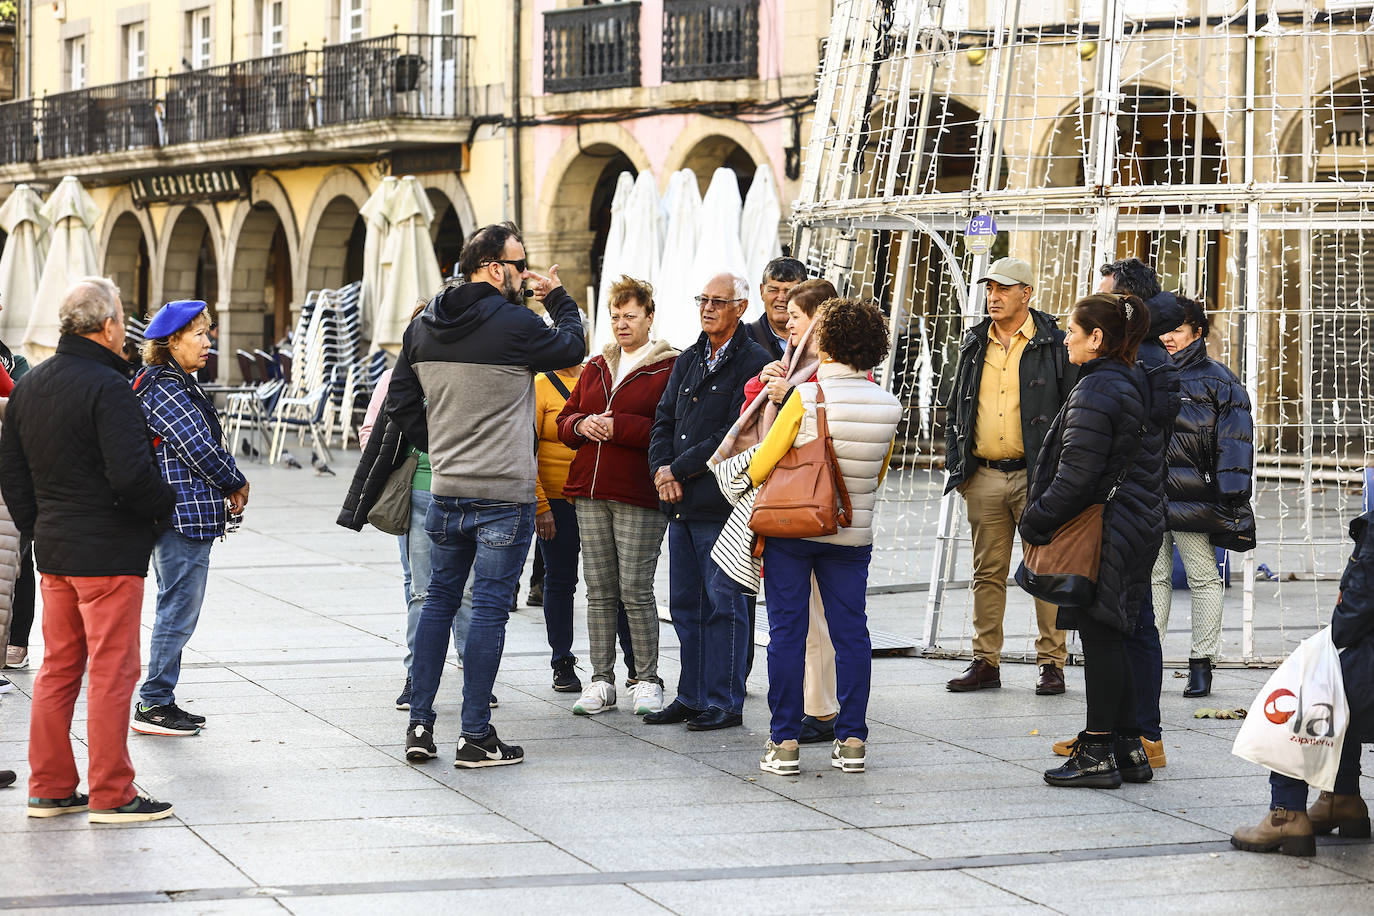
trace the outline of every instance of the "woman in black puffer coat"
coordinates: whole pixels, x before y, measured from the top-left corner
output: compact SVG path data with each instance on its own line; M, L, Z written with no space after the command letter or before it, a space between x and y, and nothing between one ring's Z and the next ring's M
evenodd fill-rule
M1104 504L1100 575L1092 605L1083 608L1060 607L1058 626L1079 631L1085 666L1087 722L1065 766L1044 773L1047 783L1058 786L1118 787L1122 781L1145 782L1153 775L1141 742L1130 666L1123 650L1122 636L1134 630L1140 606L1146 596L1154 550L1164 528L1163 437L1144 437L1155 410L1168 411L1167 399L1154 397L1145 370L1136 363L1137 351L1149 328L1149 311L1137 297L1097 294L1079 301L1070 316L1065 343L1071 362L1081 367L1079 379L1051 427L1040 455L1019 529L1026 544L1047 544L1058 529L1094 504Z
M1223 587L1209 535L1254 528L1253 514L1249 504L1253 479L1253 423L1250 400L1239 380L1226 366L1208 357L1206 345L1209 323L1201 302L1178 297L1186 318L1179 327L1160 337L1178 367L1183 401L1167 451L1167 529L1152 573L1153 602L1161 640L1167 631L1172 593L1173 549L1177 545L1191 592L1192 632L1188 682L1182 694L1188 698L1210 694L1212 665L1218 654L1222 621Z

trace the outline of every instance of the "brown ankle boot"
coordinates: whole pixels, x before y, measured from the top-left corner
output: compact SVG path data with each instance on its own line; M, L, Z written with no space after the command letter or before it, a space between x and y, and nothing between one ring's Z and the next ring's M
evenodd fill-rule
M1305 811L1290 811L1279 807L1268 812L1265 818L1255 827L1238 828L1230 840L1236 849L1259 852L1271 852L1277 849L1284 855L1297 856L1315 856L1316 847L1313 826Z
M1323 791L1307 812L1315 834L1326 835L1335 830L1344 838L1368 838L1372 835L1368 807L1359 795L1341 795Z

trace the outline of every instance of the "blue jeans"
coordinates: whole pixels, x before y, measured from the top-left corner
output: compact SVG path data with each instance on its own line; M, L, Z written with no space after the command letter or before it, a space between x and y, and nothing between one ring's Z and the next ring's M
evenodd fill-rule
M835 738L842 740L852 737L867 741L866 711L871 687L871 641L866 618L866 591L872 546L846 546L789 538L767 538L764 549L767 604L770 637L767 652L769 683L768 696L771 713L770 733L774 743L800 738L803 713L803 679L810 612L811 578L814 573L825 610L826 621L835 650L836 680L840 709L835 721Z
M1333 787L1334 794L1345 795L1360 795L1360 757L1363 749L1362 744L1347 737L1342 749L1342 753ZM1304 781L1272 771L1270 775L1271 799L1271 809L1281 807L1291 811L1306 811L1308 786Z
M151 639L147 678L139 691L142 705L167 705L175 702L174 691L179 679L182 652L197 624L206 589L209 560L213 539L200 540L189 538L171 528L157 538L152 556L152 565L158 585L155 622Z
M434 498L428 490L412 489L409 531L398 536L402 569L404 574L404 590L407 606L405 668L409 677L412 664L416 630L431 578L431 542L424 529L429 508ZM460 661L463 655L470 615L469 608L461 603L455 614L453 625L453 645Z
M450 631L470 573L474 573L472 614L464 654L464 681L461 735L478 741L490 733L489 701L503 650L506 625L532 535L535 504L434 495L424 527L431 541L431 580L417 629L412 666L412 701L409 721L432 726L436 718L433 708L448 648Z
M573 634L573 599L578 580L578 561L580 546L579 528L576 514L571 503L564 499L549 499L549 504L557 530L553 539L537 541L544 562L543 608L552 665L556 666L562 661L575 659L572 652Z
M1135 700L1137 724L1142 737L1155 741L1161 740L1162 734L1159 702L1162 688L1162 649L1152 599L1147 590L1134 633L1122 635L1122 646L1131 671Z
M745 695L745 671L747 643L749 639L747 605L744 597L708 555L722 531L723 522L674 520L669 524L670 614L682 650L677 699L687 707L704 711L710 705L734 714L742 712Z

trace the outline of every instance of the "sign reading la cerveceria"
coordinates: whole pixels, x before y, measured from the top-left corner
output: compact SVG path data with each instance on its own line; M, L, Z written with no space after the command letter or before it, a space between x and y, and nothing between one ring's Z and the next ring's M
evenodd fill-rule
M153 202L176 203L191 203L216 200L246 199L249 195L249 185L242 169L224 168L141 176L131 179L131 191L135 205L141 207Z

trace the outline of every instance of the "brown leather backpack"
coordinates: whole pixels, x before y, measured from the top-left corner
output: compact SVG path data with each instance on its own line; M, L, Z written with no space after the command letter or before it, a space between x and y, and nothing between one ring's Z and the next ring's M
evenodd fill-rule
M817 438L801 447L793 445L773 469L759 489L748 525L757 534L767 537L806 538L835 534L840 527L848 527L852 521L852 508L843 477L840 473L829 432L823 390L818 382L816 400Z

